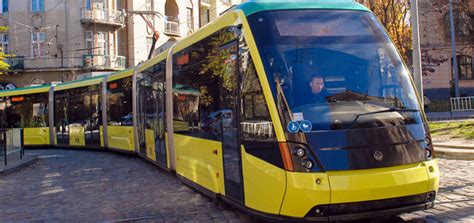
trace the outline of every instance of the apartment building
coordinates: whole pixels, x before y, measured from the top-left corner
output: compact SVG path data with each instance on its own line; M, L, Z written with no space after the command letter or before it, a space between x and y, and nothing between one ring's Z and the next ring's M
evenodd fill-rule
M19 87L53 82L55 81L64 82L85 74L104 73L125 69L125 57L118 54L118 30L125 28L125 20L117 9L116 1L94 0L2 0L2 13L0 17L0 25L10 27L7 31L0 34L4 43L3 50L13 56L7 60L11 65L10 70L1 76L0 79L4 86L8 83Z
M424 95L428 97L434 107L438 101L444 101L446 105L444 109L449 109L449 98L454 96L454 88L453 63L449 13L449 0L419 0L420 35L423 71L423 81ZM474 51L474 0L453 0L453 12L455 36L456 56L458 71L460 96L474 96L474 65L473 61Z
M234 5L242 2L239 0L128 0L123 7L127 9L127 28L120 32L121 38L129 40L122 43L130 47L122 47L123 50L122 55L127 55L127 64L131 66L137 65L148 58L153 37L153 31L146 24L147 19L160 34L154 54L158 54L172 45L172 43L192 33L201 27L214 20L222 13ZM155 12L152 14L147 14L148 11Z
M0 26L8 26L8 30L0 33L0 45L6 53L12 55L6 61L11 65L10 70L0 76L0 88L11 87L19 87L56 82L62 82L107 74L136 65L143 61L147 60L152 46L154 32L158 30L159 38L155 46L155 54L169 46L175 41L188 35L216 18L221 13L241 1L231 0L0 0L1 5Z

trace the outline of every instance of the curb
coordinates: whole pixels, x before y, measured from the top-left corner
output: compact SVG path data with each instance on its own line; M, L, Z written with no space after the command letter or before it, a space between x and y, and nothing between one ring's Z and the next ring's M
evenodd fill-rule
M470 149L452 148L445 148L435 147L435 153L437 158L455 159L462 160L474 160L474 149Z
M0 175L3 175L11 173L19 170L23 168L31 165L35 163L38 159L39 158L35 155L33 156L25 156L23 159L23 161L13 166L8 167L8 166L4 169L0 169Z
M458 145L442 144L438 144L434 143L433 146L439 148L456 149L470 149L474 150L474 146Z
M471 121L474 117L474 116L460 116L458 117L427 117L428 121L449 121L451 120L456 121L466 119L471 119Z

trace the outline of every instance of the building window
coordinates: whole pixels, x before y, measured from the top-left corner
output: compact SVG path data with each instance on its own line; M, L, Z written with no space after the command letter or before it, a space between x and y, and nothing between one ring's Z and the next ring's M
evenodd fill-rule
M210 22L210 10L208 9L207 8L204 12L204 24L206 24Z
M150 0L146 0L145 6L145 10L148 11L153 11L152 5L152 1Z
M86 31L85 39L85 43L86 49L88 54L92 54L93 53L92 49L93 51L93 32L91 31Z
M472 29L472 20L471 16L469 16L467 11L463 10L458 10L453 12L454 25L455 31L455 35L459 37L466 37L471 35ZM451 25L450 27L450 17L448 12L445 16L446 31L447 37L451 38L450 37L451 33L450 32Z
M458 75L459 79L463 80L470 79L474 79L473 72L473 63L472 58L471 56L463 55L459 55L457 56L456 56L458 67ZM452 69L452 74L454 74L454 69ZM451 64L453 64L452 61L451 59ZM450 66L453 67L453 66L454 65Z
M9 38L8 34L0 34L0 44L1 52L5 53L6 54L10 53L9 52Z
M33 32L31 37L32 47L32 56L33 58L44 57L45 55L45 32Z
M107 8L105 3L104 0L93 0L92 4L92 8L99 9L105 9Z
M98 32L97 36L98 52L99 55L108 55L108 37L107 33L103 32Z
M8 11L8 1L10 0L2 0L2 9L1 13L7 13Z
M31 8L32 12L44 12L44 0L31 0Z
M187 8L187 26L189 30L193 30L194 28L193 10L192 8Z

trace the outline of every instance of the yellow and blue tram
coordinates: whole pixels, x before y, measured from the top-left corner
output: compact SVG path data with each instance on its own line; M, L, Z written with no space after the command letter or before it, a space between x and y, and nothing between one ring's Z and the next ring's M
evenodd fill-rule
M273 220L341 220L393 214L432 208L438 187L439 173L425 116L408 71L388 35L372 13L362 5L349 1L256 1L241 4L152 59L132 68L106 76L52 86L31 87L0 92L1 125L10 128L24 128L24 145L29 146L48 146L107 149L137 154L147 160L175 174L188 185L209 195L223 200L254 215Z

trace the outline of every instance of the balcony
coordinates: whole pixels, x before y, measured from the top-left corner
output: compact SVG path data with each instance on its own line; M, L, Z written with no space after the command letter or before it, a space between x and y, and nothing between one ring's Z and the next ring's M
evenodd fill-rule
M83 56L83 66L85 69L96 70L121 70L125 69L126 58L124 56L108 55L100 55L86 54L84 55Z
M89 8L82 8L81 21L84 24L94 24L92 23L110 25L118 27L124 27L125 23L124 16L121 11L105 9Z
M164 19L164 24L165 30L164 28L164 33L171 36L180 36L180 32L179 28L180 28L179 18L170 16L165 16Z
M3 60L10 65L9 69L7 70L13 71L20 70L24 70L25 68L24 64L25 58L24 56L17 56L13 57L8 57Z

